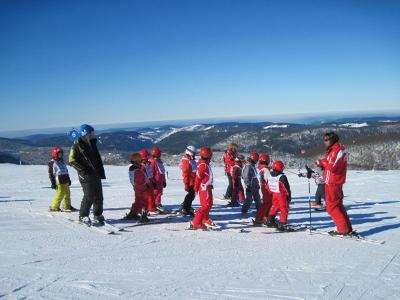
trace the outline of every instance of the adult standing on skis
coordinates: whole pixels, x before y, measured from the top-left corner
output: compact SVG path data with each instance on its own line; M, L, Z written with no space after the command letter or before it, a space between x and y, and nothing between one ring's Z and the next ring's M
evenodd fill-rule
M224 152L223 159L225 167L225 175L227 176L228 180L228 186L226 192L224 196L225 199L231 199L232 195L232 188L233 190L232 183L231 168L235 163L235 159L237 155L237 144L233 143L230 143L226 151Z
M244 205L242 207L242 215L246 215L253 201L254 201L257 209L260 207L261 203L259 191L260 187L258 179L258 172L256 166L259 159L258 153L253 151L250 154L248 158L248 164L244 167L243 172L243 179L245 183L246 189L246 197Z
M79 221L89 226L90 226L92 222L89 216L90 209L93 204L94 222L104 223L103 210L103 193L101 180L106 178L102 160L97 147L97 140L94 133L94 128L87 124L80 125L80 138L71 148L69 156L69 164L77 170L80 183L82 187L84 195L81 203L79 215Z
M181 205L180 213L183 215L189 215L194 216L194 211L192 207L192 203L195 198L195 193L194 188L196 176L197 166L195 159L196 152L196 148L192 145L186 147L185 153L182 158L180 166L182 173L182 178L185 192L187 193Z
M332 218L338 230L330 233L333 234L345 235L353 232L352 226L343 203L343 185L346 181L347 165L347 154L343 145L339 143L339 136L334 132L329 132L323 135L323 141L327 151L326 152L323 158L317 161L316 166L324 168L323 178L325 182L325 193L326 209L328 213Z
M205 229L209 226L213 226L215 225L211 219L210 220L209 214L213 204L213 196L212 192L213 188L213 174L210 166L210 162L212 157L212 152L209 147L205 146L200 149L200 158L197 164L197 168L194 191L199 194L200 202L200 208L196 212L194 217L190 225L190 229Z

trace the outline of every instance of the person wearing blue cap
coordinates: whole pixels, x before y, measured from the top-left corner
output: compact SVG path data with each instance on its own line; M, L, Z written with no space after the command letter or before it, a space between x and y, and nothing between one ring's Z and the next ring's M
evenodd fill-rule
M80 183L82 187L84 195L81 203L79 215L79 221L89 226L92 226L92 221L89 216L91 206L93 205L93 223L97 223L104 224L103 207L103 193L101 180L106 178L103 163L99 152L97 148L97 140L94 133L94 128L87 124L80 125L80 137L76 143L71 148L69 156L69 164L77 170Z

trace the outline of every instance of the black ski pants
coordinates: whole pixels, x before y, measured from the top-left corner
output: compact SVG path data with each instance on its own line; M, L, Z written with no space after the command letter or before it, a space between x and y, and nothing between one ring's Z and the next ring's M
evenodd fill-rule
M79 175L79 180L83 190L84 195L81 204L79 213L80 217L84 217L89 216L91 206L93 205L93 214L96 216L102 215L103 211L103 196L102 185L100 177L96 174L84 175Z

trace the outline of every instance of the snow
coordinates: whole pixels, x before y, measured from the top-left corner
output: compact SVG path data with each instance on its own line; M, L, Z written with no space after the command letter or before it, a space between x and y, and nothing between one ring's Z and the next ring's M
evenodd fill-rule
M279 128L287 128L290 126L286 124L273 124L275 125L270 125L263 127L264 129Z
M176 218L167 223L137 227L117 235L103 235L77 224L64 221L65 213L51 214L46 211L55 193L48 186L47 166L21 166L2 164L0 168L0 297L7 299L140 299L377 299L400 299L400 202L399 171L349 171L344 201L356 230L370 238L386 240L385 245L373 245L302 232L278 234L262 234L270 230L233 223L240 218L239 209L229 209L222 206L225 202L216 198L211 216L214 220L231 228L247 227L248 234L225 230L214 232L185 231L188 220ZM121 218L130 207L133 195L132 189L128 182L127 167L106 166L107 179L104 183L104 216L110 219ZM293 223L308 223L308 185L306 179L287 172L294 196L289 219ZM163 197L165 207L177 207L184 197L178 167L169 167L168 186ZM215 182L214 196L221 197L227 184L222 168L214 168ZM333 228L333 224L326 212L313 212L312 218L315 225L326 230ZM72 204L78 208L82 194L75 171L70 169L72 180ZM77 213L71 213L71 217L77 218ZM316 187L312 182L312 194Z
M338 126L342 127L346 127L355 128L367 127L369 125L365 122L361 123L347 123L341 124Z

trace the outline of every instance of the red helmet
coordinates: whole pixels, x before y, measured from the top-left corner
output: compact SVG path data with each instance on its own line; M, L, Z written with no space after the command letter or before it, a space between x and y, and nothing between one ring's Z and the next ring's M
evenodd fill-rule
M51 156L53 159L57 159L58 157L58 153L63 153L63 151L61 147L57 146L55 148L54 146L51 150Z
M268 154L264 153L263 153L261 154L260 154L259 158L259 162L260 164L264 164L268 165L270 161L270 158Z
M158 147L154 147L151 151L152 156L155 157L159 158L161 156L161 152L159 148Z
M272 168L273 171L282 172L284 169L284 165L282 161L278 160L276 161L274 161L271 168Z
M211 151L210 147L206 146L200 149L200 153L199 153L201 158L207 159L211 159L212 155L212 149Z
M252 161L257 162L259 160L259 156L257 152L253 151L254 152L251 152L249 156L251 160L254 160Z
M133 153L130 158L130 160L132 164L135 163L140 163L142 159L142 158L140 153Z
M141 156L141 159L146 160L147 160L149 156L149 152L145 149L143 149L139 151L139 155Z

